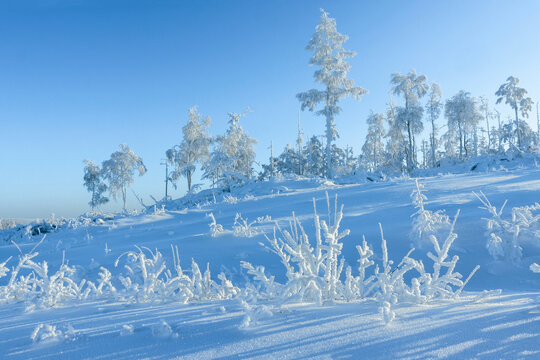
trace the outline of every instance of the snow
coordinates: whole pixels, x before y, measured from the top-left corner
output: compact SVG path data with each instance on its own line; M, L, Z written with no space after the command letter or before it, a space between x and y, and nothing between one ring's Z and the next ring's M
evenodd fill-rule
M514 263L493 259L488 252L485 217L489 215L472 192L483 193L497 209L508 199L507 209L535 204L540 197L540 168L530 167L503 171L428 176L417 180L424 186L424 209L431 211L443 210L451 217L461 210L455 228L456 237L447 257L460 256L454 271L467 277L478 264L479 269L466 285L460 298L417 304L399 302L388 306L372 300L326 303L287 303L279 306L271 302L243 303L230 294L223 298L215 295L187 302L163 299L155 294L138 301L124 301L118 296L107 298L93 297L56 303L51 307L30 306L25 301L0 305L0 359L36 359L84 358L103 359L166 358L206 359L221 358L397 358L408 359L433 358L538 358L540 351L540 307L537 301L540 295L540 276L534 272L540 262L540 244L530 240L524 245L521 259ZM398 263L411 249L411 216L417 211L409 196L416 187L415 180L404 177L360 184L345 184L291 177L247 184L245 188L233 188L231 194L237 201L226 201L220 196L195 206L176 201L176 210L150 211L145 214L118 217L85 226L63 227L47 236L36 250L39 254L31 260L40 266L46 260L51 275L62 267L64 254L66 267L74 268L77 279L89 279L97 285L102 268L109 269L118 292L124 291L116 276L130 273L123 265L131 265L134 285L140 274L124 254L115 268L116 258L129 251L134 259L156 260L151 269L157 269L163 260L174 273L176 261L184 270L184 282L196 277L203 284L207 262L213 282L221 283L217 276L222 271L233 285L242 289L251 276L241 266L241 260L262 267L280 283L286 282L286 272L278 257L259 244L266 243L264 233L271 237L274 220L287 229L293 212L315 244L312 197L318 202L318 214L324 219L327 191L331 199L335 194L344 206L341 226L352 234L342 239L345 265L358 266L358 248L364 234L376 265L384 262L378 223L383 227L389 258ZM0 263L12 257L1 269L0 287L6 285L20 252L12 245L3 242L0 246ZM428 253L434 249L426 245L410 256L423 262L427 271L432 272ZM42 237L18 238L20 250L27 254ZM235 233L235 221L250 228ZM209 225L214 222L223 227L216 235ZM199 276L192 272L192 259L200 266ZM171 251L171 246L178 246L179 260ZM482 293L496 288L503 292ZM442 247L445 237L438 239Z

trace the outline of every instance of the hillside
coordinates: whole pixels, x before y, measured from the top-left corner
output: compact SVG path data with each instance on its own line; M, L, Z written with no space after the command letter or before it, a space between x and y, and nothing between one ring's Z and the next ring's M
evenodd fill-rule
M381 318L379 305L372 300L328 303L290 303L258 310L258 319L243 327L246 309L238 299L192 301L186 305L175 301L121 301L113 297L70 301L45 309L28 309L28 303L19 302L1 305L0 359L59 358L128 359L135 358L289 358L536 358L540 352L538 323L540 311L535 300L540 296L540 276L528 270L531 263L540 263L540 245L538 235L524 240L522 260L516 263L493 259L488 252L485 217L489 215L473 192L482 193L498 208L508 199L502 217L510 217L510 208L535 204L540 198L540 170L534 167L509 171L434 176L418 179L427 191L426 210L444 210L451 218L460 210L455 229L458 236L450 250L450 256L459 255L456 270L466 277L479 264L479 269L466 286L462 297L420 304L399 303L392 307L396 318L387 325ZM345 264L357 268L358 251L364 235L377 265L383 261L379 224L383 227L389 258L398 263L414 245L410 237L411 216L416 210L409 197L415 186L414 180L401 178L378 182L340 185L330 182L298 178L254 185L248 190L236 191L227 197L184 208L177 203L176 210L156 211L134 216L119 217L97 224L67 228L48 234L37 249L36 261L46 260L52 273L61 265L63 256L76 268L76 279L97 279L102 266L110 270L117 289L123 287L114 276L120 272L127 256L122 257L118 267L114 263L124 252L137 251L136 246L159 251L170 266L174 263L170 245L178 246L181 266L188 270L193 258L203 271L207 262L213 279L222 271L236 287L243 288L250 276L240 265L241 260L262 266L281 283L286 282L285 269L278 257L259 244L267 242L263 233L271 237L274 221L287 228L293 211L314 244L313 197L321 219L326 217L326 195L344 205L341 229L350 229L351 234L342 240ZM250 224L255 234L251 237L234 234L233 227L237 213ZM57 325L55 336L30 339L38 324ZM13 256L7 266L15 266L18 249L5 243L0 246L1 261ZM409 256L429 266L428 252L434 250L430 244L424 244ZM29 252L41 236L17 239L22 252ZM210 212L225 230L216 236L210 234ZM479 299L481 291L501 289L501 293L494 291ZM0 285L6 286L9 275L0 280Z

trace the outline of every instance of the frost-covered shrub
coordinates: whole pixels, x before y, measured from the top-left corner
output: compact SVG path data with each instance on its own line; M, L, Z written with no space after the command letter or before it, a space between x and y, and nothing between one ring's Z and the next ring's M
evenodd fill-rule
M211 237L215 237L223 233L224 231L223 226L220 224L218 224L212 212L206 215L211 219L211 223L209 225Z
M178 249L173 247L173 270L168 269L162 254L158 251L153 252L147 248L137 248L139 251L130 251L120 256L115 263L115 268L119 263L121 258L125 256L127 260L124 266L127 274L119 277L124 289L118 293L123 300L139 302L168 301L172 300L187 303L192 301L229 299L235 296L239 290L222 273L217 276L222 283L219 284L212 280L208 265L203 275L196 262L192 260L191 276L187 275L180 265Z
M288 230L284 230L277 223L272 237L266 237L269 244L267 248L279 257L286 270L286 283L276 282L274 276L266 274L264 266L254 266L247 262L241 262L241 266L252 276L257 285L247 283L243 296L251 307L259 298L276 304L312 302L320 304L338 301L350 301L366 299L376 300L380 305L380 311L385 322L391 321L395 315L391 309L392 305L398 303L424 303L437 299L458 297L468 281L478 269L477 266L465 281L461 281L462 275L454 271L459 257L455 255L449 260L449 250L457 235L453 232L457 214L449 229L448 235L441 245L435 234L429 237L435 253L429 252L428 256L433 262L433 273L426 272L423 262L409 257L414 248L396 265L388 258L387 244L380 225L381 234L382 266L376 265L370 276L366 271L374 265L373 252L364 238L362 244L357 247L359 255L357 272L354 276L351 266L344 269L345 260L341 255L342 244L340 240L349 234L349 230L339 231L343 213L343 206L338 207L337 196L332 208L327 194L328 219L322 220L318 214L314 200L315 243L311 242L300 222L293 213ZM411 271L415 271L416 276L404 276Z
M64 327L58 328L56 326L47 324L39 324L33 331L31 335L31 340L35 343L46 343L57 342L66 340L73 341L77 337L77 333L74 328L70 325Z
M244 317L240 326L240 328L247 328L252 325L256 324L261 320L266 319L272 317L277 310L276 306L272 304L265 304L249 303L245 300L241 300L241 305L244 311Z
M228 194L223 196L223 202L224 202L228 204L234 204L238 203L239 199L233 196L233 195Z
M244 219L241 214L237 213L234 220L233 228L235 236L244 237L252 237L257 235L260 232L252 226L258 221L248 222L248 218Z
M488 238L486 246L491 256L495 259L502 259L512 262L517 262L521 260L522 256L522 249L521 244L526 241L537 241L540 237L540 204L536 203L532 205L512 208L510 217L503 217L502 214L507 202L506 200L498 211L494 204L493 206L484 194L481 192L474 195L484 204L479 208L487 210L491 217L489 218L482 218L486 221L487 229L486 234Z
M293 213L293 219L289 226L289 230L284 230L276 223L272 239L265 235L270 245L268 249L278 255L286 269L287 282L283 285L275 283L273 276L267 277L264 273L264 267L255 267L244 261L241 266L264 285L264 295L271 298L278 297L285 301L302 302L315 302L320 304L337 300L341 291L341 285L340 277L344 264L344 259L340 257L342 246L341 239L349 234L349 229L339 233L339 227L343 216L342 207L337 211L337 196L333 218L331 214L330 201L327 196L329 212L329 220L320 220L316 210L316 205L314 200L315 233L316 243L314 249L300 222Z
M46 324L39 324L34 330L31 335L31 338L34 343L52 342L59 341L62 334L61 331L57 330L55 326L50 325Z
M30 303L30 308L37 307L44 308L53 307L68 300L84 298L88 295L88 292L83 291L86 281L82 281L78 284L74 281L75 268L68 265L64 260L58 270L54 274L49 274L49 266L46 261L38 262L32 260L39 254L35 250L41 243L40 241L29 253L25 254L19 248L20 254L18 263L11 271L9 280L6 285L0 287L0 304L10 303L24 301ZM6 265L10 258L0 265L0 277L7 275L8 271Z
M153 206L153 215L161 215L166 213L166 208L165 204L162 204L161 207L157 207L157 206L155 203Z
M261 224L266 223L268 223L272 221L272 220L271 216L267 215L265 216L257 217L257 223Z
M230 299L237 295L239 291L222 273L218 275L219 283L211 279L209 267L203 274L196 263L192 260L191 275L185 274L179 263L178 248L173 248L174 269L169 269L160 251L153 252L145 248L123 254L116 260L115 267L124 256L128 259L124 265L126 273L117 277L107 269L101 266L97 281L91 281L84 279L77 283L75 279L75 267L69 266L65 260L55 273L49 275L49 267L46 261L38 262L33 259L39 254L35 251L39 243L29 253L20 255L18 264L10 270L7 265L11 258L0 264L0 279L9 275L9 279L5 285L0 286L0 304L20 302L27 302L30 308L50 308L69 301L104 298L112 298L120 301L137 302L153 302L178 301L185 303L193 301ZM123 285L123 289L118 290L115 283Z
M437 239L433 234L430 238L436 253L428 252L428 256L433 262L433 273L427 273L424 269L422 262L412 261L413 266L420 274L419 279L413 279L413 284L415 291L420 290L415 296L426 301L435 298L454 298L460 295L464 287L480 266L476 266L465 281L461 281L462 275L454 271L459 258L456 254L450 260L448 253L453 243L458 236L454 232L454 228L460 211L458 211L451 225L448 236L441 245ZM418 281L418 286L415 285L416 281Z
M415 181L415 187L410 196L414 205L417 210L412 216L412 228L410 236L414 243L419 249L431 244L430 237L433 235L437 237L448 232L450 225L450 221L448 216L442 210L432 211L425 209L425 202L427 198L425 194L426 191L424 185L420 184L416 178Z

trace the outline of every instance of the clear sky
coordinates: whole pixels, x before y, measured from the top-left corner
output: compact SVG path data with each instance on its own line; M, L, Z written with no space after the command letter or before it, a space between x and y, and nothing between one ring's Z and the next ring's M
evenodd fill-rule
M244 129L259 141L256 151L258 161L267 162L271 139L276 152L295 141L299 105L294 94L314 87L313 68L308 66L310 54L305 47L318 22L321 6L336 19L339 31L351 37L344 47L357 52L350 74L357 84L369 90L360 103L350 100L343 101L343 113L335 120L341 135L338 144L353 146L357 154L365 138L365 120L370 110L383 111L389 96L391 72L407 72L413 68L441 85L445 99L464 89L476 96L486 95L494 105L494 93L509 75L517 76L535 102L540 98L540 1L255 1L121 1L3 0L0 7L0 217L20 217L75 216L88 210L89 195L82 186L83 159L87 158L100 163L117 150L120 143L127 143L144 161L149 171L131 187L150 204L149 194L162 198L164 190L164 167L159 165L166 149L180 142L181 128L187 120L188 109L196 103L201 113L212 117L211 133L217 135L225 131L228 112L240 112L249 106L253 111L243 121ZM304 111L300 119L306 136L324 133L324 120ZM173 196L183 195L186 187L183 180ZM107 209L121 210L121 203L113 203ZM498 108L506 116L511 110L500 104ZM528 121L536 129L536 112ZM129 207L138 206L130 193Z

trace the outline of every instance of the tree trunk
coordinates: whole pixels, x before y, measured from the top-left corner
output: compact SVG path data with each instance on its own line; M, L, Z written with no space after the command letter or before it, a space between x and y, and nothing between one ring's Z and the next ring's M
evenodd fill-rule
M434 119L432 116L431 120L432 126L432 130L431 145L432 167L435 167L435 161L436 163L435 154L435 130Z
M191 192L192 180L192 175L191 171L187 171L186 174L187 181L188 185L188 192Z
M462 125L460 121L459 124L459 130L460 148L460 159L463 159L463 155L464 139L464 135L462 129Z
M126 212L127 212L126 203L126 190L125 186L122 186L122 190L123 204L123 211Z
M487 134L488 140L487 149L488 154L490 153L491 143L490 131L489 122L489 115L487 109L486 111L486 116L485 114L487 129Z
M328 116L327 119L326 130L327 144L326 148L327 166L327 178L332 178L332 172L331 153L331 147L333 135L332 132L333 125L332 127L333 120L332 118Z
M515 107L516 125L517 137L518 145L518 149L521 150L521 137L519 123L519 121L518 112L517 103Z
M95 200L96 187L94 184L92 187L92 191L91 208L93 213L95 210L95 205L96 201Z
M412 153L413 149L413 143L411 130L410 125L410 121L407 121L408 141L408 146L409 150L407 155L407 163L408 171L410 172L413 168L413 157Z

